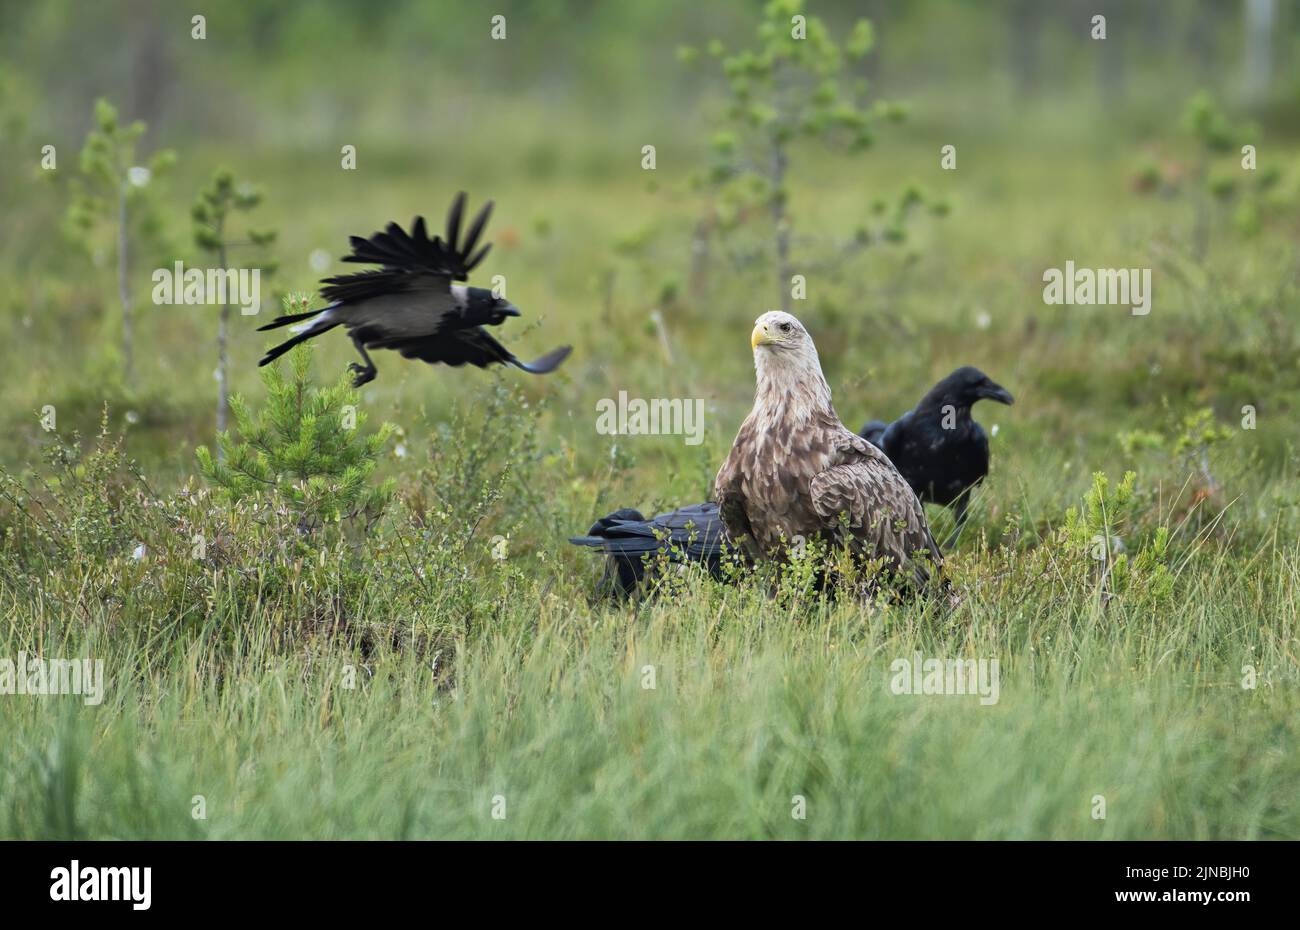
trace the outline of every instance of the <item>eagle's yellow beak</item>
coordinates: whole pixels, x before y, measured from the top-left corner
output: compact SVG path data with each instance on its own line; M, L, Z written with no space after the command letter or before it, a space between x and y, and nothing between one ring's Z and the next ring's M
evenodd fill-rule
M751 334L751 348L755 349L759 346L770 342L768 327L764 324L757 324L754 328Z

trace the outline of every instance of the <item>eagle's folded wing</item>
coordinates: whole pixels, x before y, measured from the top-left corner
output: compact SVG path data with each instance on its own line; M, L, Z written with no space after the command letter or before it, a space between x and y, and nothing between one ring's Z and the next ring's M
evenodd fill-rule
M810 495L813 508L829 531L839 526L842 514L847 515L850 533L863 551L887 559L892 569L907 564L919 586L929 579L928 560L937 569L942 563L942 557L930 533L921 504L909 486L890 466L869 460L860 460L832 467L814 476L810 483Z
M719 516L727 541L740 550L749 560L757 562L762 559L763 553L757 541L746 510L744 495L739 486L740 476L734 464L735 449L724 463L715 481L715 495ZM742 436L747 434L742 426Z

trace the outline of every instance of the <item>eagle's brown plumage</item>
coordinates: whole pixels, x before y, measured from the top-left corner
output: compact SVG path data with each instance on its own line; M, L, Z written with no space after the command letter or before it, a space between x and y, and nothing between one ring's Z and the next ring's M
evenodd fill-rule
M797 536L848 542L860 560L883 559L887 567L920 587L942 566L942 556L930 533L921 504L912 489L880 450L845 427L837 416L813 341L798 319L784 312L768 312L758 319L752 335L757 381L754 405L716 479L715 494L729 539L756 561L776 555ZM846 539L840 515L848 515L848 534Z

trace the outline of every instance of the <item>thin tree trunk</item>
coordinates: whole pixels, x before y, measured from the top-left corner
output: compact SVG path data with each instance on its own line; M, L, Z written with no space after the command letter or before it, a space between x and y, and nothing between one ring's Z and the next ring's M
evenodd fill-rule
M782 144L778 142L774 144L771 182L773 189L772 213L775 226L778 282L780 291L780 306L783 311L791 312L791 269L789 257L790 249L790 236L789 223L782 189L787 167L787 156Z
M1251 102L1258 102L1267 96L1270 86L1273 67L1273 35L1277 11L1275 0L1246 0L1244 7L1245 20L1244 83L1247 96Z
M1102 41L1095 57L1097 85L1101 102L1108 107L1117 108L1123 105L1127 88L1126 59L1127 22L1113 21L1118 7L1100 4L1100 12L1107 16L1108 30L1107 38Z
M616 275L615 270L611 267L606 270L604 277L603 300L603 309L602 316L605 326L613 326L612 311L614 299Z
M707 271L710 258L710 245L711 219L705 215L697 221L694 228L691 243L689 290L693 298L700 298L705 291Z
M1188 44L1193 59L1196 63L1200 74L1207 75L1215 72L1218 62L1217 48L1214 38L1219 26L1219 0L1199 0L1192 12L1192 18L1188 34Z
M1194 258L1197 262L1203 261L1208 251L1209 239L1210 212L1213 206L1206 189L1209 170L1207 157L1203 153L1198 159L1194 170L1193 201L1192 250Z
M222 304L219 324L218 341L218 366L217 370L218 394L216 417L216 429L219 434L227 429L229 404L228 399L228 364L227 337L230 306L228 300ZM224 273L227 265L227 251L223 240L218 254L220 267ZM222 461L224 456L221 444L217 443L217 460Z
M119 196L118 268L119 295L122 308L124 379L128 387L132 385L134 378L133 311L129 280L129 259L128 214L126 181L122 181Z
M1019 0L1007 7L1008 21L1005 33L1010 41L1010 71L1014 78L1014 91L1021 100L1028 97L1037 89L1039 77L1039 49L1043 20L1038 0Z

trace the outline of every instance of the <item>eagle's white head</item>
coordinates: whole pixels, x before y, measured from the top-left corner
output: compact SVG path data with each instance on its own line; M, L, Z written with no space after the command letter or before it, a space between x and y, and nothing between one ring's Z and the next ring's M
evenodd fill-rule
M783 396L815 404L830 404L831 394L822 372L818 353L811 337L801 322L791 314L781 311L770 311L760 316L755 322L751 338L758 384L758 396L760 403L765 394L774 399Z
M770 311L760 316L756 321L751 336L751 345L757 356L761 348L776 350L798 349L805 346L815 354L815 349L810 336L800 321L791 314L781 311Z

